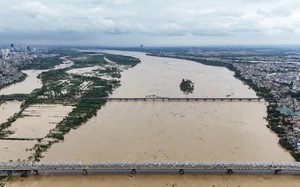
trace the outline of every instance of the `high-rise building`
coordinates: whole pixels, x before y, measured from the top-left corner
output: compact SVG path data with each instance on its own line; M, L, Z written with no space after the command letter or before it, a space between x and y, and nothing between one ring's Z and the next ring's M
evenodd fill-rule
M0 55L1 55L3 59L7 59L6 58L9 54L10 53L10 49L6 48L2 48L1 50L0 48Z
M14 44L10 44L10 47L13 48L14 48Z

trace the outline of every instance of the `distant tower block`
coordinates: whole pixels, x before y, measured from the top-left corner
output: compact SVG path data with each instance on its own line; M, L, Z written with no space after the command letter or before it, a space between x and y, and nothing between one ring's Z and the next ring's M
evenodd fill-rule
M14 48L14 44L10 44L10 47L13 48Z
M144 47L142 43L140 46L140 48L143 48Z

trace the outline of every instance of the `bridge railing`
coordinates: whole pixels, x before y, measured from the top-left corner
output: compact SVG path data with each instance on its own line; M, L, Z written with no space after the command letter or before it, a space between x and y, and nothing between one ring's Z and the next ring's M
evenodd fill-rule
M286 163L282 162L178 162L174 161L172 162L138 162L134 163L126 162L93 162L89 163L73 162L52 162L42 163L20 162L0 162L0 171L7 170L80 170L84 169L89 170L107 170L111 169L116 170L129 170L131 169L148 170L152 169L157 170L177 170L181 169L202 170L222 170L226 169L241 170L267 170L282 169L287 170L300 171L300 162L290 162Z

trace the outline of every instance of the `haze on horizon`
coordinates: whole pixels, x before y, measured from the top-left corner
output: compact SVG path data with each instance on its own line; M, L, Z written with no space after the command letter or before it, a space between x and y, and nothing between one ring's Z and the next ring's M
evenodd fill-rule
M7 45L11 43L61 45L87 45L110 46L138 46L142 43L146 46L189 46L212 45L260 45L297 44L300 39L300 0L288 0L284 1L278 0L204 0L200 1L196 0L114 0L53 0L49 1L43 0L1 0L0 13L0 45Z

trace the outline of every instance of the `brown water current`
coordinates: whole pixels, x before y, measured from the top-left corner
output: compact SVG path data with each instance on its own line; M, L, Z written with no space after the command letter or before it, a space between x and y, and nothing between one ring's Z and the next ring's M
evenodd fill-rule
M25 80L21 82L13 84L4 88L0 90L0 95L19 94L30 94L34 89L42 87L42 83L40 79L38 79L38 75L45 71L50 71L48 70L24 70L23 73L27 74L27 76ZM66 57L61 57L61 58L63 61L63 63L54 67L53 69L62 69L70 67L74 64L73 61L66 59Z
M4 88L0 90L0 95L5 94L3 95L14 94L19 94L17 93L23 94L27 94L31 93L34 89L39 88L42 86L41 80L36 77L43 71L39 70L26 70L21 72L27 74L27 76L25 80L19 83L13 84Z
M113 101L108 103L98 111L97 115L77 129L72 131L65 136L65 140L49 149L41 161L80 161L84 162L95 161L163 161L167 160L190 161L294 161L289 153L278 145L278 137L266 127L266 102L172 102L153 101L144 102L140 101L123 102ZM110 97L144 97L152 94L171 97L256 97L255 92L233 77L233 73L224 68L206 66L188 61L147 56L143 53L114 51L110 53L133 56L141 59L142 63L133 68L122 72L121 85ZM34 176L24 179L16 178L14 182L8 182L6 186L273 186L300 186L300 176L250 175L161 175L138 175L100 175L74 176L70 175L54 176ZM187 96L180 91L179 86L181 79L191 79L195 84L194 93Z

